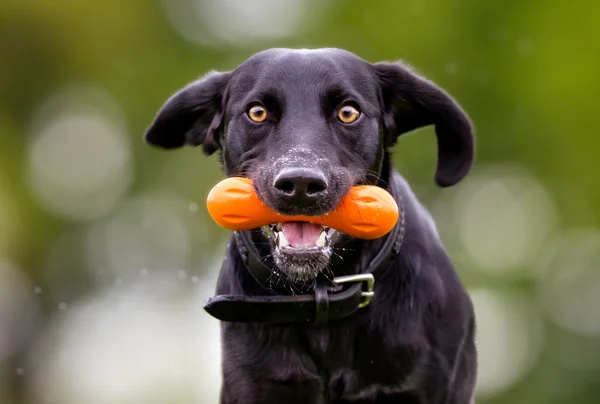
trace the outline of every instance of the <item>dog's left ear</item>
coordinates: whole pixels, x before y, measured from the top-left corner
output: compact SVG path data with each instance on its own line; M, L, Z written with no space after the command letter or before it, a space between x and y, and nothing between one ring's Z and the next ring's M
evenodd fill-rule
M438 185L444 187L451 186L459 182L470 171L474 158L474 140L472 126L468 117L458 104L447 93L431 82L419 76L400 64L384 63L373 64L379 78L384 106L384 123L386 127L386 147L394 146L398 136L424 126L435 125L438 145L438 159L435 180Z
M202 145L205 154L210 155L220 148L218 131L222 122L224 93L230 78L231 72L212 72L204 77L184 87L169 98L158 112L152 123L145 133L145 140L152 145L168 149L178 148L187 145L197 146Z

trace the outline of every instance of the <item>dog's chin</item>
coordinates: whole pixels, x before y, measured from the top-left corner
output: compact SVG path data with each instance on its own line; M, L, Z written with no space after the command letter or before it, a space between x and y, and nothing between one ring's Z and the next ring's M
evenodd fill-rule
M272 253L274 263L280 272L290 281L296 283L313 283L317 277L329 264L332 253L332 246L336 231L327 227L307 222L287 222L273 224L263 227L264 233L271 242Z

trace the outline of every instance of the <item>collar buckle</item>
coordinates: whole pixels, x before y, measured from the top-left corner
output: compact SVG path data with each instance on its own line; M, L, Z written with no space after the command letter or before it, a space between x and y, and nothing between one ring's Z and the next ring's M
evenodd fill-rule
M360 274L335 277L333 280L334 285L339 285L347 283L353 283L364 282L367 290L363 290L361 294L362 298L362 302L358 306L358 308L362 308L367 306L370 302L374 295L374 291L373 291L375 279L373 275L369 273Z

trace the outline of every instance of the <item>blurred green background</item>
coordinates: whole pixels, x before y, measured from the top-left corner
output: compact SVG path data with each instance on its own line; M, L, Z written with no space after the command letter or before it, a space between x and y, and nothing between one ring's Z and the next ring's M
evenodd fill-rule
M201 302L211 295L228 234L209 221L203 205L206 193L222 177L217 158L206 158L196 148L167 153L144 145L141 135L165 99L177 89L211 69L231 69L254 52L269 47L342 47L371 61L403 59L453 94L469 113L478 131L478 160L472 173L458 186L444 190L434 187L435 139L431 127L403 138L393 151L396 165L434 216L443 239L476 305L480 359L478 403L502 404L600 403L600 165L597 123L600 88L600 2L437 0L381 1L287 0L165 0L89 1L2 0L0 10L0 403L216 403L219 369L218 323L203 313Z

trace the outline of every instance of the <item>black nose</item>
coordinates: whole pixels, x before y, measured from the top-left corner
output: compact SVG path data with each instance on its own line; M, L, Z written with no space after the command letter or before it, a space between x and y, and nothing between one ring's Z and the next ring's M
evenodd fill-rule
M322 171L312 168L292 167L282 169L275 178L274 186L278 195L283 198L297 202L310 202L315 200L326 193L328 184L325 176Z

